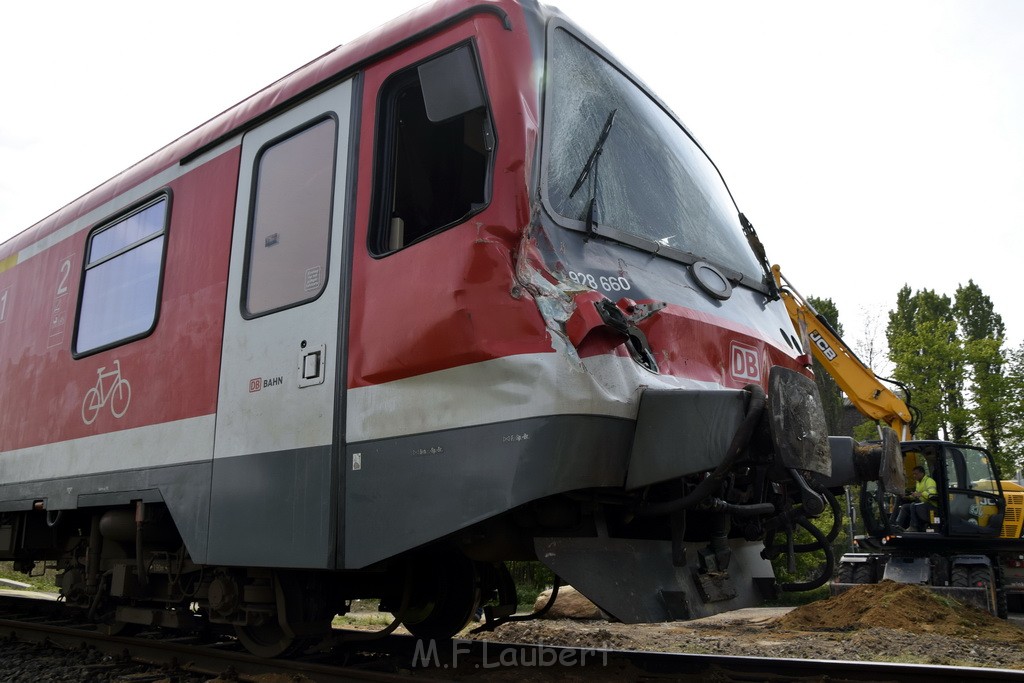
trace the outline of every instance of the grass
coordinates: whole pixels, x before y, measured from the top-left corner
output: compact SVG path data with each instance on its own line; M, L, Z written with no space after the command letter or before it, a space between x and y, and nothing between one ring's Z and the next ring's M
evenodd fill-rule
M357 626L370 626L382 628L391 624L394 619L393 615L382 613L358 612L335 616L331 623L334 627Z
M0 578L26 583L31 585L31 590L46 592L54 592L57 590L55 582L56 574L56 570L48 569L43 571L41 566L37 566L32 576L28 576L20 572L14 571L12 562L0 562Z
M516 584L517 598L517 610L521 612L532 612L536 601L540 593L550 588L550 586L525 586Z

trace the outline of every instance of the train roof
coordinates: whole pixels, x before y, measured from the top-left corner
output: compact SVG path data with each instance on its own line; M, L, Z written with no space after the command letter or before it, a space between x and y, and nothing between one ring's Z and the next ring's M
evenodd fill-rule
M13 255L161 171L179 163L185 163L318 90L340 80L374 62L417 42L431 32L478 14L490 15L510 29L512 9L525 5L520 11L540 12L540 6L533 0L436 0L408 12L344 45L339 46L302 66L183 135L0 245L0 263Z

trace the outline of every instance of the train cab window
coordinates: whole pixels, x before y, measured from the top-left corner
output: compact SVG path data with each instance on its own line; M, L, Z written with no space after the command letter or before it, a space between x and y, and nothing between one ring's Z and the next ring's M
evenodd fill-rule
M376 192L375 197L375 229L371 231L370 248L375 255L383 255L400 249L438 231L461 222L484 208L489 200L488 175L494 143L493 129L474 52L468 44L393 76L384 84L379 101Z
M79 356L149 334L156 324L169 202L168 195L161 196L100 227L88 237L84 273L74 347L75 356Z
M310 301L318 297L326 284L336 153L336 120L328 117L272 143L258 154L253 179L252 202L243 309L247 317L253 317Z

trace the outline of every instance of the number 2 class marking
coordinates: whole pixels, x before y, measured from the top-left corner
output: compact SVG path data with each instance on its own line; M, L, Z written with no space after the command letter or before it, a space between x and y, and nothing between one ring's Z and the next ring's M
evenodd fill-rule
M60 296L68 292L68 287L67 283L71 270L71 259L68 258L61 262L60 269L60 273L61 275L56 292L56 296Z

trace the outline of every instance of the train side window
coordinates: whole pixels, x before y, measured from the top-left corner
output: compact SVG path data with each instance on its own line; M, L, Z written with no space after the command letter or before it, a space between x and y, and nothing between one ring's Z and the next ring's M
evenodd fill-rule
M470 45L466 44L390 77L381 90L378 113L377 170L374 209L375 223L370 235L370 251L376 255L383 255L400 249L438 231L461 222L484 208L489 200L488 178L494 144L493 128L475 55Z
M165 194L100 227L88 237L83 281L75 336L74 353L76 357L149 334L156 325L166 229L170 201Z
M333 194L337 124L333 118L326 118L271 143L258 154L253 179L248 251L245 277L243 309L249 318L310 301L318 297L326 284Z

